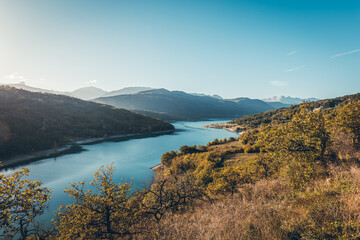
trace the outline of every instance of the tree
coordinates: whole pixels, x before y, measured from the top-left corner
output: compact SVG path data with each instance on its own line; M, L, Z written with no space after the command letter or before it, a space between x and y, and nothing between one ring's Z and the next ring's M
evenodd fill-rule
M161 163L166 166L170 166L173 158L174 158L178 155L177 152L173 151L169 151L171 152L166 152L162 155L161 159Z
M294 188L300 188L304 183L309 181L314 177L316 165L318 163L325 164L325 151L329 141L329 134L325 125L325 119L321 111L313 111L307 103L303 103L300 107L299 111L294 115L292 120L288 123L280 125L276 127L268 128L262 140L262 149L265 153L265 157L272 160L267 162L271 165L265 167L268 175L283 173L288 179L290 185Z
M339 110L337 114L336 121L338 124L344 131L353 135L353 141L355 145L359 150L360 146L360 100L356 101L351 101Z
M196 145L190 146L184 145L180 147L179 150L181 155L196 153L200 152L197 148L197 146Z
M142 193L142 198L140 202L143 210L146 214L152 216L158 223L166 213L177 210L181 207L195 199L201 198L204 194L202 188L198 186L194 177L189 174L186 174L178 178L164 178L159 180L148 189Z
M0 173L0 237L7 239L19 238L20 239L27 239L29 236L38 234L38 230L33 222L35 218L43 213L47 206L46 204L50 197L51 190L45 187L41 187L42 183L39 181L33 181L21 179L29 175L29 169L24 167L21 171L14 172L10 177Z
M94 175L94 180L90 181L91 189L85 189L85 181L71 184L71 187L64 191L74 198L74 202L66 207L61 207L57 214L58 218L56 222L58 233L57 239L115 239L121 237L130 236L137 233L135 226L141 219L139 208L136 201L131 201L132 193L130 192L131 188L131 183L121 183L117 184L113 183L113 166L105 167L102 166Z
M243 180L241 172L239 168L239 167L228 166L226 167L225 167L220 171L216 173L214 177L214 182L210 183L208 189L212 192L216 193L223 194L231 193L232 196L237 190L237 189L241 183L244 183L244 178Z

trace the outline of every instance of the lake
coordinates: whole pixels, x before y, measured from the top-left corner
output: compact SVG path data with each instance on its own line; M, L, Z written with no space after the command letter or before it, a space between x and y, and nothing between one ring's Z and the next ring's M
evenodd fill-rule
M28 167L30 170L30 180L41 180L45 186L53 190L49 204L49 210L41 217L48 225L50 219L53 218L53 213L61 204L66 205L72 200L63 192L65 188L69 187L69 183L78 182L86 179L90 182L94 173L99 169L101 165L109 165L113 163L115 168L114 173L114 181L120 182L121 178L134 181L133 188L140 188L145 184L150 184L153 178L154 174L150 168L160 163L160 160L163 153L171 150L177 150L183 145L204 145L216 138L220 139L239 136L238 134L221 129L204 128L203 125L227 121L228 120L186 122L177 122L173 123L177 131L171 134L162 135L143 138L131 139L120 141L110 141L89 145L82 145L83 151L76 153L64 155L54 158L49 158L33 162L29 164L6 170L0 172L10 174L15 171L19 170L23 167Z

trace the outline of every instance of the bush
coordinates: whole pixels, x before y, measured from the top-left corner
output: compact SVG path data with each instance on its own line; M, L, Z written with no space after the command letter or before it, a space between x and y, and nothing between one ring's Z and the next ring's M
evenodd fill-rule
M172 159L176 157L178 154L178 153L174 151L169 151L171 152L167 152L162 155L161 160L161 164L162 164L168 167L169 166L171 165L172 161Z
M179 150L181 155L196 153L200 152L197 148L197 146L196 145L190 146L184 145L180 147Z

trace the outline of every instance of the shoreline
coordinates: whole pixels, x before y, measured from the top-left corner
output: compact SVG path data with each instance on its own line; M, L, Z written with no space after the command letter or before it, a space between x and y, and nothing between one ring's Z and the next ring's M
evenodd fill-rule
M248 130L244 127L238 126L239 125L223 122L225 123L219 123L215 124L205 125L203 127L207 128L222 129L239 134L240 136L244 131Z
M163 175L165 168L165 166L164 165L160 163L160 164L155 165L155 166L149 168L153 171L154 175L154 176L152 180L151 186L159 180L160 180Z
M176 131L176 129L168 130L152 132L140 133L124 134L98 138L92 138L76 141L70 144L60 147L56 149L51 149L35 151L31 153L18 155L4 160L0 161L2 165L0 166L0 170L6 169L29 163L48 158L55 157L63 155L70 153L81 151L81 145L87 145L94 144L107 141L115 140L119 140L124 139L122 140L130 139L136 137L145 137L162 134L172 133Z
M220 123L207 125L203 125L202 127L207 128L221 129L236 133L237 134L241 135L247 129L236 126L236 128L232 127L229 127L230 124L226 122L224 122ZM160 162L159 164L153 166L148 169L151 169L155 174L160 170L158 169L163 168L163 166Z
M230 124L227 122L223 122L221 123L211 124L207 125L203 125L202 127L207 128L221 129L236 133L237 134L241 135L247 129L243 128L242 128L234 124L235 125ZM164 169L164 165L160 163L158 164L153 166L148 169L150 169L154 172L155 176L154 181L159 177L159 173L163 171Z

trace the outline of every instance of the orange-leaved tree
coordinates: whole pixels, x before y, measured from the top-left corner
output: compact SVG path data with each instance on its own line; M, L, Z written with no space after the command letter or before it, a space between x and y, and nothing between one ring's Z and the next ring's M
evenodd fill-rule
M31 236L36 236L39 232L34 223L34 219L43 213L47 206L47 202L50 198L51 190L45 187L41 187L42 183L39 181L31 181L23 178L29 175L29 168L24 168L21 170L15 172L11 175L0 174L0 237L3 239L26 239Z
M74 198L73 203L65 207L61 207L57 214L58 218L55 222L58 232L57 239L115 239L122 237L130 236L136 234L138 231L135 226L142 220L140 209L136 201L132 201L131 183L124 182L117 184L113 182L113 166L106 167L102 166L94 175L94 179L90 183L90 187L86 188L85 181L71 184L71 187L64 191Z

